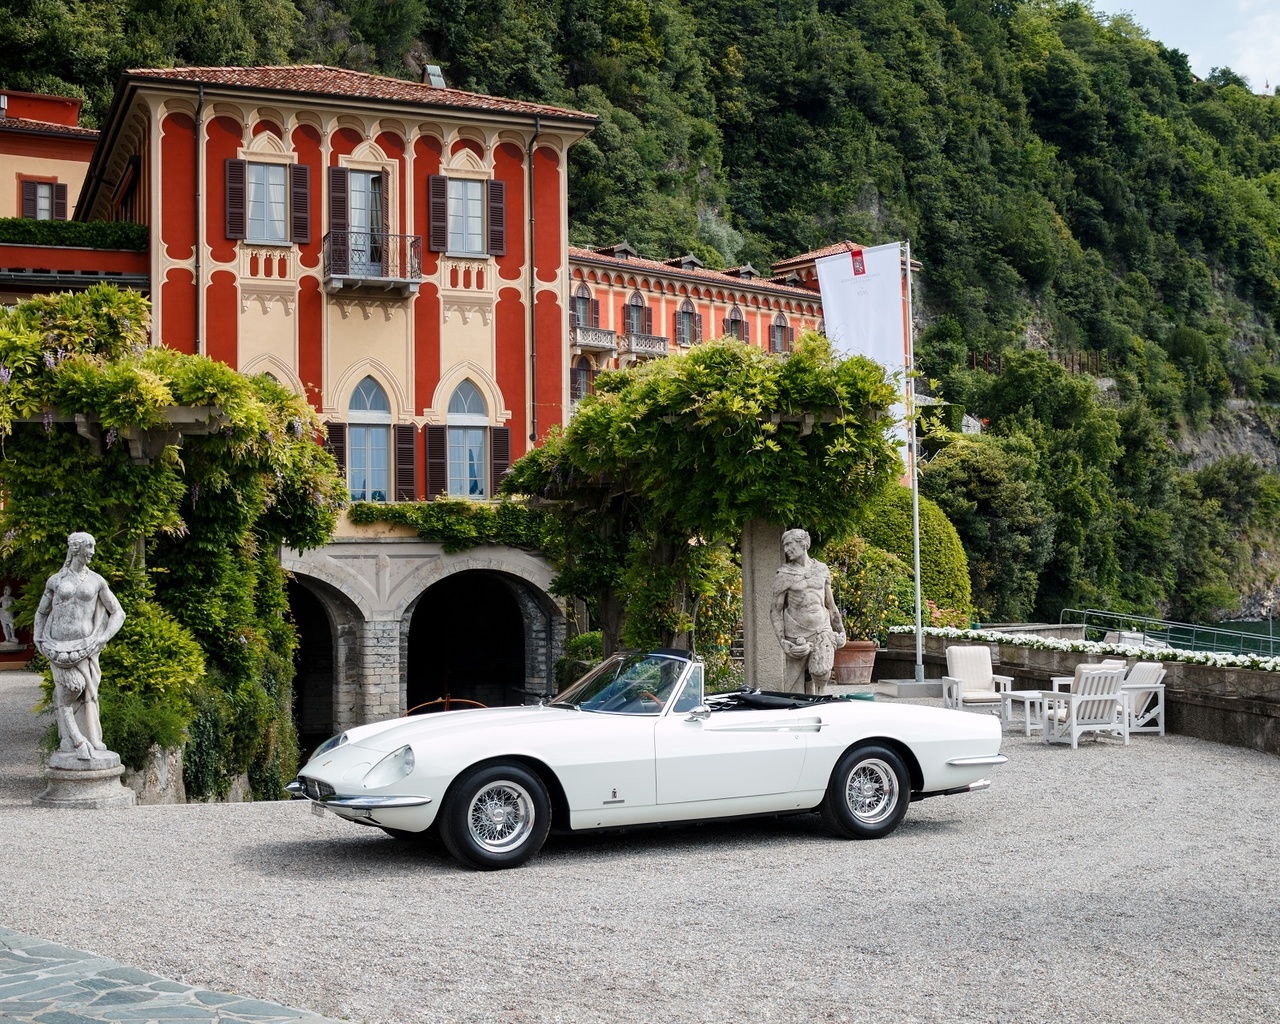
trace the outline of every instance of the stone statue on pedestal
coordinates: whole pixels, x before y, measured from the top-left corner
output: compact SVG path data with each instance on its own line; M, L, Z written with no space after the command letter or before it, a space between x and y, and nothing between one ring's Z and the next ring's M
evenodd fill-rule
M824 692L832 674L835 649L845 646L846 638L841 614L835 604L830 583L830 572L825 564L808 556L810 537L804 529L790 529L783 534L782 543L785 562L776 572L770 619L785 656L784 690L820 694Z
M3 595L0 595L0 627L3 631L4 643L8 645L17 645L14 614L12 609L17 600L12 595L10 585L5 585L3 589Z
M87 566L95 551L95 539L87 533L79 532L69 534L67 558L61 570L49 578L35 616L33 631L34 646L49 659L55 688L54 701L61 749L51 757L50 765L75 768L66 755L72 753L86 767L100 767L95 762L111 759L118 765L119 757L105 750L99 714L98 691L101 675L98 656L106 644L121 628L126 615L105 580ZM83 712L84 726L83 732L77 720L77 708Z

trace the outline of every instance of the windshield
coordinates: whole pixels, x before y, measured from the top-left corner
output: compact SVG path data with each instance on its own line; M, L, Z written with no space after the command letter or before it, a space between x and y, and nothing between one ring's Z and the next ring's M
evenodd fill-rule
M683 659L657 654L616 655L600 665L555 698L553 706L575 707L580 710L635 715L659 715L672 697L689 663Z

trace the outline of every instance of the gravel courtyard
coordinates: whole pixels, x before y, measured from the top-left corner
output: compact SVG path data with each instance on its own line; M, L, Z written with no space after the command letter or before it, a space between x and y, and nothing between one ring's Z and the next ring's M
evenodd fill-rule
M917 802L893 837L876 843L830 839L815 816L551 840L522 870L485 874L466 871L442 856L289 803L166 806L80 812L34 809L29 800L42 788L34 745L47 720L29 713L39 694L35 675L0 672L0 925L99 954L182 982L263 998L354 1021L519 1024L526 1022L785 1022L1274 1021L1280 1017L1280 758L1181 737L1136 736L1128 748L1106 740L1072 751L1008 733L1003 750L1011 757L986 793Z

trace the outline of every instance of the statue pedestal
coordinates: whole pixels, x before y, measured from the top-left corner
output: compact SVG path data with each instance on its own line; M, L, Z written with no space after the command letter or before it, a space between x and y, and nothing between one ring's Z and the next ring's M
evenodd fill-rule
M44 773L47 782L46 789L32 801L35 806L75 809L98 809L133 806L135 802L135 793L120 782L124 772L118 753L107 751L96 752L89 760L80 759L74 752L58 751L53 754Z
M21 652L27 650L29 645L15 641L0 641L0 653L10 653Z

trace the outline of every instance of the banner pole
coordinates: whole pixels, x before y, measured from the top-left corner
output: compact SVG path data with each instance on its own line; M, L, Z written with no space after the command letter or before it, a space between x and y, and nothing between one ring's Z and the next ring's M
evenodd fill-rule
M923 640L918 468L919 451L916 426L913 376L914 366L914 327L910 240L904 242L905 250L906 299L907 308L905 398L910 479L912 494L912 516L915 598L915 623L916 657L914 678L918 682L924 681Z

